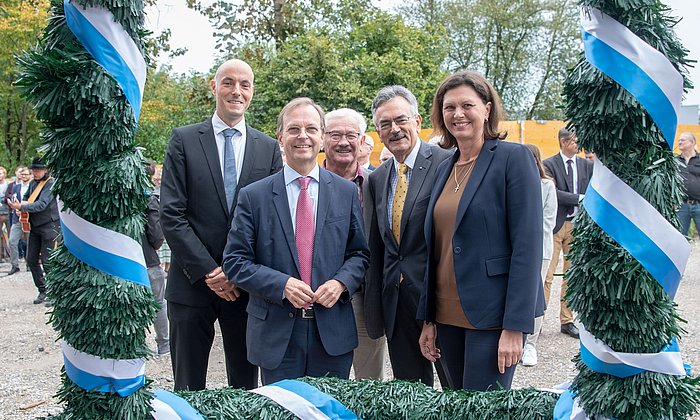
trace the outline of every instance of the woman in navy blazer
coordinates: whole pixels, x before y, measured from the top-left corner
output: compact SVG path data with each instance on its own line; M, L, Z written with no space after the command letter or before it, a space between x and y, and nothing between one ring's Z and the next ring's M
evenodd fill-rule
M534 319L545 311L540 272L542 253L542 211L539 175L530 151L523 145L502 141L507 133L497 131L503 113L498 95L486 78L474 72L459 72L446 78L436 92L430 121L437 135L443 135L442 148L458 147L454 157L443 162L438 169L427 213L425 231L430 256L417 316L424 324L420 340L421 351L428 360L441 362L447 374L450 388L480 390L510 388L515 368L522 354L524 334L533 333Z

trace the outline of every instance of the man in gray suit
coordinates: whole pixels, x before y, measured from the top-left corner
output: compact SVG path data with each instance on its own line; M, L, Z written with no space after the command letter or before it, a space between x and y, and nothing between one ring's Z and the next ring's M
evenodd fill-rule
M421 355L418 342L422 326L416 319L417 306L422 291L428 252L424 235L424 221L437 166L445 159L452 155L450 151L422 142L418 136L422 121L415 96L403 86L389 86L382 89L373 101L372 110L374 124L385 147L394 155L377 168L368 178L369 196L373 206L373 215L369 229L370 263L366 281L365 306L366 323L370 337L378 337L385 332L388 342L389 354L395 379L418 380L429 386L433 385L432 364ZM437 364L437 370L443 384L448 383L443 380L441 365Z
M556 184L558 205L553 240L554 244L552 258L546 275L544 288L545 300L548 303L554 272L559 262L560 251L564 251L564 274L568 271L570 264L568 255L572 238L573 220L579 209L579 204L583 199L593 171L593 162L577 156L578 146L575 134L563 127L559 130L558 137L561 152L543 161L544 166L547 172L553 179ZM560 306L560 331L574 338L579 338L578 328L573 324L573 315L564 298L567 290L566 278L562 278Z
M174 129L165 157L161 188L161 221L165 237L172 251L172 264L169 271L166 291L167 309L170 325L170 346L176 390L200 390L205 388L208 361L215 333L214 324L218 319L222 335L229 386L251 389L258 384L257 367L247 361L246 334L248 295L229 282L221 267L227 237L240 189L246 185L278 172L283 166L277 141L245 124L244 114L250 104L254 90L253 72L248 64L240 60L229 60L221 65L211 83L212 92L216 98L216 110L211 118L201 123Z

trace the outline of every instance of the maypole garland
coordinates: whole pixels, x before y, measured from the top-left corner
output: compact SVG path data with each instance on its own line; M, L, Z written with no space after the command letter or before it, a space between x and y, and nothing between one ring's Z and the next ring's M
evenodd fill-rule
M664 179L669 196L648 200L649 191L633 183L645 170L619 171L620 163L642 164L663 174L676 174L675 163L660 139L672 147L683 80L671 61L602 11L587 7L582 16L587 61L581 61L567 82L568 114L584 147L594 150L620 177L598 162L576 229L569 282L569 299L583 322L579 374L572 387L557 400L553 393L527 389L495 392L441 391L408 382L346 381L329 378L302 378L249 391L230 389L172 393L160 390L149 393L144 361L150 353L145 343L145 331L158 310L151 293L138 240L142 236L146 181L142 158L133 142L140 111L146 71L142 42L143 4L139 1L103 0L53 0L54 17L45 31L42 47L20 59L24 72L17 85L35 102L38 116L47 124L43 134L47 160L57 180L53 192L60 197L63 244L52 256L46 285L55 304L50 321L60 335L65 364L62 387L57 394L66 407L63 416L73 418L308 418L533 419L586 417L586 411L599 416L644 419L687 416L695 411L700 399L696 380L686 377L676 339L680 332L672 302L688 257L689 246L667 221L681 197L678 176ZM644 19L629 19L641 2L651 17L659 16L658 1L617 0L610 15L640 24ZM638 139L647 149L643 156L631 157L629 138ZM621 273L632 273L635 284L609 282ZM661 49L683 59L683 49L670 42ZM587 5L606 9L607 2L593 0ZM650 24L663 33L668 26L662 21ZM616 91L612 101L600 89ZM646 122L647 114L656 125Z

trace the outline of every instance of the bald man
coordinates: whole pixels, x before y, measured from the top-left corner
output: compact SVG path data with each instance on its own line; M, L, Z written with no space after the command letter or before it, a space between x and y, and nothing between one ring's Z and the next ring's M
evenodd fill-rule
M695 222L696 230L700 230L700 159L696 151L696 137L690 132L682 132L679 136L678 143L678 147L681 152L677 157L680 165L680 172L683 179L686 195L685 199L678 210L677 214L681 227L681 232L686 236L689 234L691 219Z
M251 67L242 60L229 60L221 65L210 83L212 92L216 99L216 110L211 118L201 123L174 129L165 158L161 184L161 221L166 239L172 251L172 262L168 275L166 295L170 325L170 348L176 390L200 390L205 388L209 355L215 334L214 324L218 319L223 341L229 387L252 389L258 385L258 369L247 360L246 334L248 294L230 283L221 269L224 248L237 200L238 191L244 186L278 172L282 167L281 153L275 140L246 124L244 114L251 102L254 91L254 76Z
M374 148L374 139L368 134L364 134L359 150L357 157L359 163L363 169L367 169L371 171L376 168L371 164L370 159L372 152Z

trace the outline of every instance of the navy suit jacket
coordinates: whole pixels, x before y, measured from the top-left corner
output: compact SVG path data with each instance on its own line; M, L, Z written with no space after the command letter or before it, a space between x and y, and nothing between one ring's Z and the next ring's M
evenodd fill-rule
M458 291L462 307L470 322L478 329L500 328L533 333L534 317L544 314L544 298L540 271L542 262L542 210L540 177L531 152L523 145L495 140L486 140L478 156L473 170L458 205L453 241L453 255ZM429 255L427 272L418 312L418 319L435 322L435 301L434 296L436 284L433 248L433 210L456 161L459 157L459 151L452 158L442 163L438 169L426 216L425 234Z
M557 191L557 201L558 205L555 226L553 232L556 233L561 229L567 217L567 213L576 206L580 206L579 199L579 194L584 195L593 173L593 163L578 156L574 157L577 168L577 175L578 193L573 193L567 185L566 178L566 168L560 154L557 154L544 160L543 165L549 176L553 178Z
M288 202L283 171L243 188L239 193L238 202L225 251L223 269L232 282L249 293L247 334L248 360L252 363L267 369L274 369L279 366L289 343L295 319L293 305L283 297L284 288L289 277L300 278L295 238ZM358 343L357 332L350 297L361 285L369 260L369 252L365 238L357 188L354 184L321 168L312 271L312 290L316 289L327 280L336 279L348 288L332 308L314 305L316 321L324 349L332 356L344 354L354 349Z

